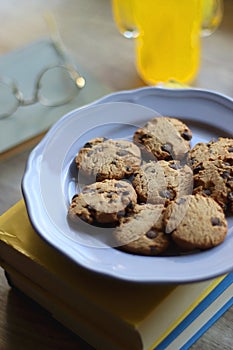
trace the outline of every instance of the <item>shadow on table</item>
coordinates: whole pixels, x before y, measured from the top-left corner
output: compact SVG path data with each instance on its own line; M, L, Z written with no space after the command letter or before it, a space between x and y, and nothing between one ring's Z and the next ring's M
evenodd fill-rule
M8 297L6 315L7 313L6 330L7 337L6 341L7 345L7 350L32 350L30 349L39 350L65 350L95 350L81 339L58 323L50 314L31 299L15 288L12 288L9 292Z

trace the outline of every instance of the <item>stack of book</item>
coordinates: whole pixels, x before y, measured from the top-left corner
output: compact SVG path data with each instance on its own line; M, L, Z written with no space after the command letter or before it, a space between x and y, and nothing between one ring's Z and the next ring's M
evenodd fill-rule
M128 350L177 349L188 349L204 331L233 304L233 273L211 280L188 284L156 284L129 282L95 273L78 265L46 243L33 229L28 218L24 202L20 201L0 218L0 264L5 270L13 286L18 288L48 310L57 320L77 334L96 349Z

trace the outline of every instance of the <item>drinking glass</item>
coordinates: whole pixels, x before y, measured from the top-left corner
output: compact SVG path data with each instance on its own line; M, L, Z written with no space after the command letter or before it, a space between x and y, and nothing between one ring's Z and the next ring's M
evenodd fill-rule
M127 38L131 39L137 37L139 33L137 28L135 16L134 11L134 3L137 1L143 1L141 0L112 0L112 7L113 17L116 25L120 33ZM201 36L208 36L212 34L218 27L221 22L223 14L223 0L202 0L202 27Z
M218 27L220 24L222 20L223 14L223 1L221 0L203 0L202 11L202 27L201 34L203 37L211 35Z
M134 14L134 6L135 0L112 0L112 7L114 20L117 27L120 33L125 37L129 39L135 38L138 36L138 32L136 24L136 22Z
M135 38L135 45L136 67L139 74L144 81L150 85L157 84L162 82L175 81L180 83L189 84L194 80L198 72L200 66L201 48L201 38L212 34L219 25L221 21L223 13L223 4L222 0L145 0L112 0L112 4L114 19L118 29L126 38Z

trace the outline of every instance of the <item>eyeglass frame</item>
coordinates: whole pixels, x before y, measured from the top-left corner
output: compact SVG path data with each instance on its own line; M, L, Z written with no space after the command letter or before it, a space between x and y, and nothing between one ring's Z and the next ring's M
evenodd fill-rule
M16 99L16 104L14 108L8 113L2 114L2 116L0 112L0 120L4 119L9 117L16 112L17 109L21 106L27 106L32 105L38 102L45 106L52 107L60 106L65 104L71 101L74 97L73 95L65 99L61 102L53 103L46 103L39 99L40 86L41 78L47 71L55 68L59 68L64 69L68 72L71 79L74 83L78 90L80 90L84 87L86 82L84 78L78 71L74 65L71 61L62 42L60 37L58 35L51 38L51 44L62 59L64 63L60 64L50 65L44 68L37 76L32 98L30 99L24 99L23 94L19 89L17 85L14 81L7 77L0 77L0 82L6 85L11 88L12 93Z

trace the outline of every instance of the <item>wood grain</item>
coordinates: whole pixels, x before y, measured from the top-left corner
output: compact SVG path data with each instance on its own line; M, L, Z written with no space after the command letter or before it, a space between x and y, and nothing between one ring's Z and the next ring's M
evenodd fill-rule
M112 19L110 0L70 0L66 1L50 0L21 1L11 0L0 0L0 21L1 25L0 38L0 55L16 49L49 34L43 16L45 12L50 11L55 16L64 41L69 50L76 60L113 91L136 88L145 85L138 76L134 64L134 46L133 42L122 37L117 31ZM45 311L28 298L10 288L5 279L4 271L0 269L0 350L37 349L49 350L58 349L74 349L87 350L92 348L59 324ZM225 0L225 14L220 28L211 36L202 40L202 65L194 86L215 90L233 97L233 0ZM2 213L22 197L20 185L28 155L34 143L29 143L26 147L17 149L0 159L0 213ZM233 308L231 308L190 348L194 350L202 349L209 350L221 349L226 350L232 349L233 337L232 327L233 321Z

